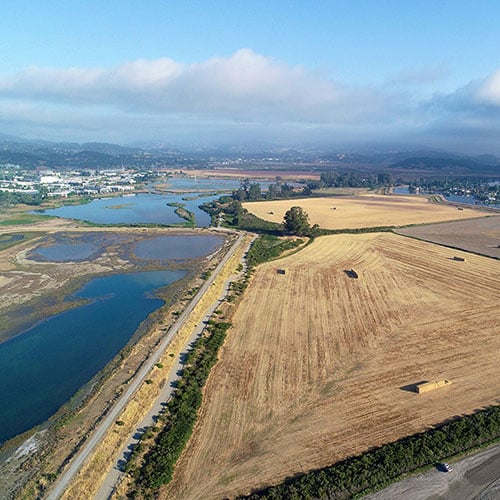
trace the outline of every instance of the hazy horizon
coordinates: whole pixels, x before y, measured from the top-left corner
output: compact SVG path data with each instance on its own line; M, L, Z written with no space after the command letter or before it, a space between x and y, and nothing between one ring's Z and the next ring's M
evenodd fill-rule
M486 1L474 6L465 1L424 1L411 5L394 0L379 2L320 1L309 5L258 1L246 6L224 1L199 6L153 1L140 6L131 1L47 2L35 5L24 0L1 7L5 28L0 35L3 50L0 77L0 133L41 140L128 144L150 143L226 145L262 142L289 146L314 145L331 148L371 144L440 149L467 154L500 154L500 68L495 51L500 41L496 21L500 16L500 5Z

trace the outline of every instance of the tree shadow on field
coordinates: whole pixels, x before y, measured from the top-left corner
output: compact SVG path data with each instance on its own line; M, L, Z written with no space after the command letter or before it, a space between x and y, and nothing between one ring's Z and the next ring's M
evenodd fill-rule
M429 382L427 380L423 380L421 381L403 386L399 387L400 390L410 392L417 393L417 386L419 386L421 384Z

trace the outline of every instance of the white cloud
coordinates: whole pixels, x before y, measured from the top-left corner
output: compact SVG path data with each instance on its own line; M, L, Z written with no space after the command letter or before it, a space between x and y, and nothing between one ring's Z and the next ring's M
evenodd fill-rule
M248 49L242 49L227 58L215 58L199 63L187 65L166 58L155 60L139 60L109 69L91 69L79 68L57 69L35 67L29 68L11 77L0 80L0 98L12 98L83 105L111 105L118 109L136 112L161 113L179 113L194 116L230 119L237 121L269 121L342 122L362 119L371 120L373 113L377 113L384 97L372 89L347 89L326 78L298 66L293 67L256 53Z
M227 57L220 57L193 64L186 64L167 58L131 61L112 68L71 68L61 69L32 67L13 75L0 78L0 122L5 132L23 134L23 128L34 136L69 137L113 141L181 136L199 138L256 137L300 142L301 138L320 141L364 140L412 138L449 141L460 136L471 142L481 134L490 137L490 131L500 131L500 70L481 80L471 82L453 92L431 96L426 84L447 77L440 67L409 70L394 73L398 76L377 86L347 86L318 73L299 66L291 66L246 49L242 49Z
M497 70L480 84L477 92L477 96L480 101L484 103L493 105L500 106L500 70Z

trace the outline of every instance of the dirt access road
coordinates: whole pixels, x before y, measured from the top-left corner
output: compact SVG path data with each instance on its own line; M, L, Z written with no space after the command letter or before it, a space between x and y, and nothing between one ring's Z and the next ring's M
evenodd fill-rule
M123 462L127 460L131 449L140 441L140 437L146 428L156 423L157 416L164 410L164 403L170 399L174 390L174 383L179 377L178 373L183 367L182 359L191 344L198 339L204 330L206 322L211 318L215 310L219 308L229 292L231 283L236 280L239 275L234 274L225 281L222 290L217 300L212 303L205 312L202 320L198 322L188 339L184 342L183 351L177 359L174 365L170 370L167 380L156 400L152 408L130 435L119 454L115 458L112 467L103 481L100 488L94 497L94 500L107 500L113 497L116 487L123 476L122 467Z
M492 500L500 498L500 443L452 464L454 470L448 474L435 469L419 475L410 477L392 485L372 495L367 496L365 500L398 500L402 499L421 500Z
M196 295L183 312L176 323L171 328L157 349L150 357L139 371L136 376L130 383L126 391L116 403L100 424L79 453L73 459L68 468L56 482L51 490L46 497L47 500L57 500L64 492L87 459L91 456L94 450L102 438L114 424L116 420L139 388L162 355L174 337L183 325L197 304L216 278L225 265L243 241L244 235L240 234L235 242L206 282L202 286Z

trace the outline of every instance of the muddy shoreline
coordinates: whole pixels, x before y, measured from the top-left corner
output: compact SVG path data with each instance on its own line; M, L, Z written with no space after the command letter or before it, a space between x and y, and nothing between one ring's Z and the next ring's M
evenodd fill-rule
M53 288L46 286L32 295L25 305L6 308L12 319L24 307L32 311L29 320L18 322L16 332L22 333L24 325L33 320L44 321L50 314L40 312L42 304L53 301L52 312L58 307L67 308L76 304L63 301L87 282L97 277L136 271L174 269L183 269L189 271L182 280L157 291L156 295L166 303L145 319L120 352L45 423L4 443L0 448L0 472L4 479L0 491L0 497L15 498L17 492L30 481L39 486L43 484L44 478L56 473L75 451L111 406L168 328L176 320L176 315L189 301L195 289L202 283L202 274L216 265L224 251L200 258L166 261L139 259L132 250L138 242L164 235L221 235L211 230L155 229L134 229L117 231L105 228L73 228L69 231L42 232L37 237L2 250L0 276L16 275L31 280L42 275L61 280L61 285ZM33 249L76 238L86 241L97 235L112 234L121 236L110 244L104 244L102 249L92 256L92 261L51 262L33 255ZM225 238L222 248L227 248L229 241ZM23 446L30 449L25 454Z

